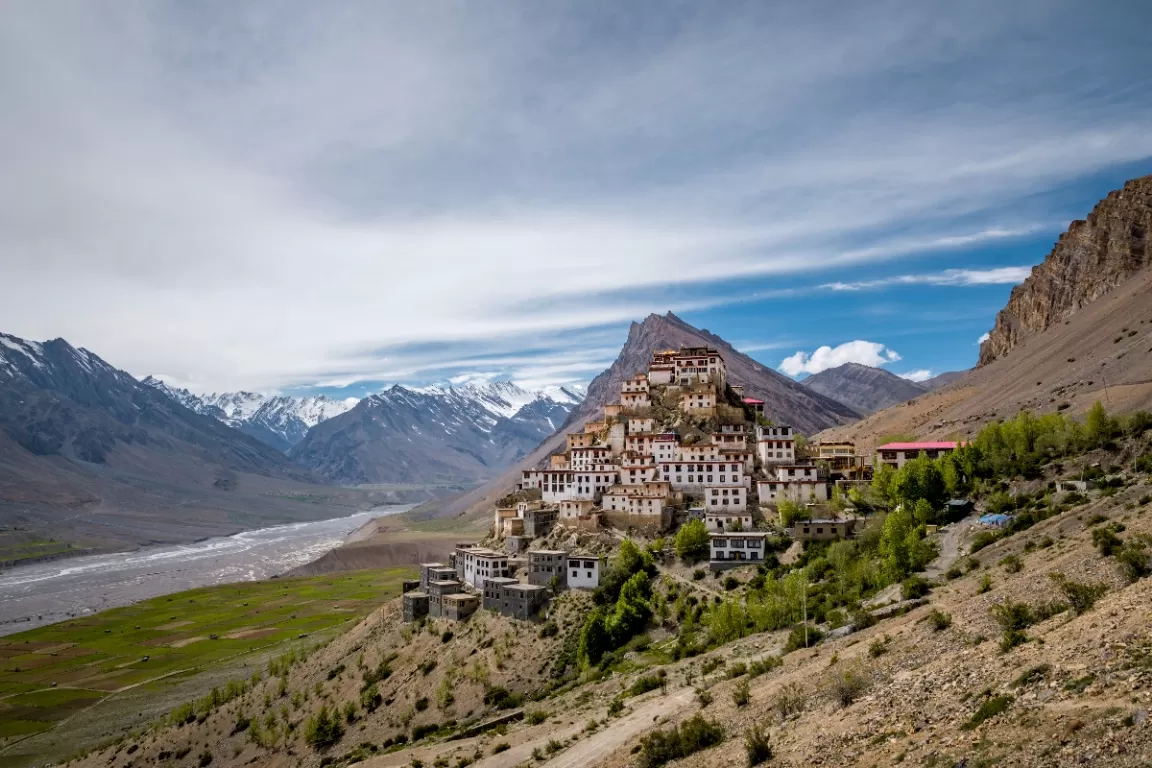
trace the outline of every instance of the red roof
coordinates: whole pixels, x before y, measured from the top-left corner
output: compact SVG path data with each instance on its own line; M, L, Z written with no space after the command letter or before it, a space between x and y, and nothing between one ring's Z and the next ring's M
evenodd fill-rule
M877 450L899 451L918 450L931 450L954 449L957 447L958 443L954 441L947 441L943 442L897 442L889 443L879 446Z
M743 398L743 402L747 404L756 405L763 405L765 401L761 400L752 398Z

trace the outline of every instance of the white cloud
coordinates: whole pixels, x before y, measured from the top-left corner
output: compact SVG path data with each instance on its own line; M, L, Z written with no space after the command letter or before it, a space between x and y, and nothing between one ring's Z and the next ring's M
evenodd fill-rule
M855 340L832 347L823 345L810 354L803 351L798 351L781 362L779 369L792 377L805 373L813 374L851 362L874 367L882 366L902 359L899 354L879 343L861 340Z
M980 336L977 341L978 344L982 344L988 340L989 340L990 336L990 332L986 332Z
M933 377L933 372L928 369L920 369L909 372L898 374L901 377L914 382L921 382Z
M1150 53L1139 47L1117 49L1117 31L1139 26L1119 9L1085 31L1076 3L1041 0L972 10L967 4L846 4L836 15L753 4L651 24L650 10L618 4L571 12L510 4L341 3L158 4L144 13L134 4L95 0L84 4L23 3L6 10L0 36L0 270L6 287L0 329L33 339L64 337L139 375L159 371L201 388L271 390L374 378L486 374L458 351L397 352L400 344L461 344L512 353L505 343L719 303L712 281L828 270L1004 240L1073 214L1034 193L1152 154L1152 105L1139 97ZM531 376L585 375L545 359ZM642 39L624 46L602 30L647 30ZM692 299L669 302L664 288L678 284Z
M1032 268L1025 265L985 269L949 269L938 273L913 275L901 275L865 281L825 283L820 287L838 291L854 291L896 285L912 285L923 284L939 286L970 286L1000 284L1018 284L1029 276Z

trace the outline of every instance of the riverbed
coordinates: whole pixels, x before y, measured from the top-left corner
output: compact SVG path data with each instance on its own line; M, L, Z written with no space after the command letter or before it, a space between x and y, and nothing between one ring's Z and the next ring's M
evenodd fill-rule
M132 552L83 556L19 567L0 575L0 636L174 592L223 583L265 579L309 562L340 544L349 535L374 518L403 512L415 505L388 505L345 517L264 528L187 544L146 547Z

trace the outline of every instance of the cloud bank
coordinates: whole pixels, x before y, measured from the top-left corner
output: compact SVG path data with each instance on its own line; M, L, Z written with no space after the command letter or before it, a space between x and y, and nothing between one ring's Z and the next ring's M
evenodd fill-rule
M848 363L856 363L873 367L879 367L902 359L900 354L879 343L861 340L855 340L835 346L821 346L810 354L803 351L798 351L783 360L779 366L780 370L793 377L803 374L813 374Z
M1151 108L1141 89L1152 53L1128 32L1141 27L1140 8L1116 9L1084 26L1082 5L1069 1L820 3L794 7L737 2L720 9L654 4L503 4L249 2L238 4L94 2L13 4L0 27L0 266L6 286L0 329L30 338L66 337L138 375L160 371L200 389L271 389L452 376L501 368L536 382L587 379L605 359L601 334L652 311L688 311L742 300L724 281L770 279L859 291L886 282L828 283L850 269L857 276L904 259L999 243L1048 227L1065 212L1034 193L1152 155ZM936 285L1013 281L1020 267L939 271ZM793 364L810 371L818 352Z

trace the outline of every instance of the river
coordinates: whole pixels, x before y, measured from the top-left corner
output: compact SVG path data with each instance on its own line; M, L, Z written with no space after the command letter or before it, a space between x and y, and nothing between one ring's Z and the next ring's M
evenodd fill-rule
M345 517L264 528L187 544L146 547L131 552L83 556L25 566L0 574L0 636L174 592L223 583L264 579L309 562L340 544L351 533L373 518L404 512L414 505L388 505Z

